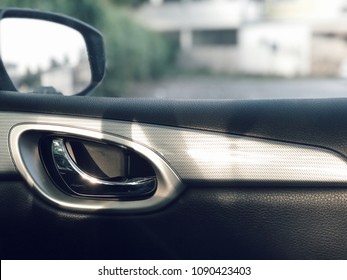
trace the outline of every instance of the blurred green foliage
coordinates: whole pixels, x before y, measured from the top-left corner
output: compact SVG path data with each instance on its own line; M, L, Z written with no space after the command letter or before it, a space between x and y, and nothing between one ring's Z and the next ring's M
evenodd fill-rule
M144 0L102 0L102 1L90 0L1 0L2 7L18 7L38 9L62 13L79 19L88 23L97 28L103 33L104 37L107 60L107 65L106 76L100 87L96 90L95 95L110 96L125 96L130 85L135 81L158 78L163 74L172 60L172 53L174 52L168 41L164 40L160 35L146 29L134 21L130 15L127 6L135 6L141 4Z

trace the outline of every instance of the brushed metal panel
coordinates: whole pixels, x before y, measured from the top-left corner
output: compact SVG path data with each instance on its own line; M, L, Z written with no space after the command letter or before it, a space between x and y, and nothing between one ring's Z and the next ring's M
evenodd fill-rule
M24 113L0 113L0 127L2 132L0 140L0 148L1 161L0 174L15 170L8 151L8 133L14 125L24 123L58 125L83 129L93 132L103 132L118 136L146 146L163 158L182 179L200 179L218 181L250 181L254 182L263 181L288 182L347 183L347 166L346 159L338 153L322 148L266 140L190 129L185 129L132 122L115 121L85 118Z

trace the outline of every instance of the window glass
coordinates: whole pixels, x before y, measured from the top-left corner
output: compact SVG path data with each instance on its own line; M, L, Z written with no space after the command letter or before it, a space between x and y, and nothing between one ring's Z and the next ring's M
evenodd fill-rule
M35 8L60 12L76 17L93 25L102 31L105 41L107 56L107 74L101 86L93 92L94 96L176 98L215 98L238 99L287 98L308 98L345 97L347 93L347 0L155 0L113 0L101 1L83 0L79 1L39 0L3 0L3 6L12 6Z

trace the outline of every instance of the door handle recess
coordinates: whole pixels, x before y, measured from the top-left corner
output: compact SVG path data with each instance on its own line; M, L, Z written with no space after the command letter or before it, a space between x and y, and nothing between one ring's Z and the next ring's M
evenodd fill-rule
M119 177L104 179L99 178L84 171L77 165L68 152L65 142L63 138L53 138L51 146L52 156L55 167L60 177L71 191L78 196L99 197L104 197L122 199L136 199L145 198L153 194L156 189L157 184L157 180L154 176L133 178Z

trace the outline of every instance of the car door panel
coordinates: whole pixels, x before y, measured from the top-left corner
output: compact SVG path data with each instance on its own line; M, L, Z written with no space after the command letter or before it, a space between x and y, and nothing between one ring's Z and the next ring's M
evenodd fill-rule
M22 181L4 181L1 185L1 219L6 225L2 231L2 242L1 246L2 258L11 259L47 259L172 259L342 259L346 258L345 230L347 225L344 217L347 211L345 204L346 192L341 189L320 189L288 188L284 190L276 188L253 189L222 187L208 188L190 185L176 202L158 212L141 215L115 215L111 216L77 213L58 209L49 205L31 193Z
M346 163L344 119L346 104L344 99L330 100L228 101L182 101L49 96L2 93L0 97L1 123L1 153L0 218L4 227L1 234L1 258L134 259L180 258L185 259L335 259L346 258L347 247L345 215L347 211L345 173ZM148 147L165 160L182 182L182 190L165 205L147 212L127 213L88 211L80 211L51 203L36 191L20 176L10 155L10 130L21 124L34 124L62 126L117 135ZM267 157L282 156L282 161L275 161L273 165L255 167L247 161L257 160L258 143L262 146L260 161L267 161ZM239 170L234 170L229 163L238 157ZM295 172L280 167L289 164ZM223 158L223 151L234 151Z

